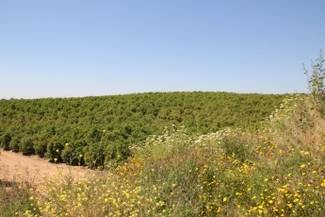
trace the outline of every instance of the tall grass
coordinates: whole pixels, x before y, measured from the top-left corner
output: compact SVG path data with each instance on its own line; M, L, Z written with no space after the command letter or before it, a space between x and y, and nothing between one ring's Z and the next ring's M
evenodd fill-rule
M25 183L19 183L19 184L14 182L2 181L0 179L0 217L4 217L23 216L25 212L26 213L31 213L38 214L38 210L36 206L35 202L32 197L31 194L29 185Z

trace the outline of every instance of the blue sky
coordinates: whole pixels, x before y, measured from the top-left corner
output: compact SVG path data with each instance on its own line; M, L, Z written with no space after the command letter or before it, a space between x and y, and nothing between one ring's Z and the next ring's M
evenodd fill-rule
M120 94L134 92L161 91L190 91L194 90L275 93L306 91L306 81L302 68L302 63L310 64L310 60L318 55L320 49L325 49L325 1L321 0L226 0L222 1L212 0L193 1L189 0L115 0L93 0L89 1L75 0L0 0L0 98L30 98Z

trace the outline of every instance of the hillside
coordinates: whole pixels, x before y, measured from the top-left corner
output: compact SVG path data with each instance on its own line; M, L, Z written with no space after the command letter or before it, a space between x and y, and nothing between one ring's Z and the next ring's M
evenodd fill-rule
M203 134L216 131L226 127L230 127L250 129L256 129L261 121L265 119L283 99L284 95L236 94L232 93L194 92L181 92L177 93L152 93L97 97L54 99L16 100L0 100L0 128L1 146L7 150L20 151L26 154L37 154L42 157L47 156L52 162L63 162L74 165L87 165L91 167L96 167L118 162L124 160L131 154L130 149L131 145L143 141L150 135L155 135L163 133L164 129L174 126L183 126L193 134Z
M134 149L133 156L124 163L108 170L106 175L98 175L79 181L78 177L68 176L53 177L35 188L25 183L0 183L0 216L7 217L11 216L32 217L70 217L83 216L88 217L107 216L122 217L126 216L143 217L159 216L164 217L213 217L217 216L246 217L272 217L276 216L305 217L319 217L325 214L325 123L323 106L311 96L294 95L283 100L281 104L260 126L258 130L249 132L242 129L228 128L212 133L197 136L185 129L168 129L163 134L149 136L144 143Z

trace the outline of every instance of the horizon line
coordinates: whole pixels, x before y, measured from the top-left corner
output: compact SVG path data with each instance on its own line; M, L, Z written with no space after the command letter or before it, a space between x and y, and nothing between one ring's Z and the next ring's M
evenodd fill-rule
M74 99L83 98L102 97L123 96L135 95L152 94L158 94L185 93L224 93L235 94L264 95L283 95L302 94L306 94L309 92L305 91L300 92L296 90L292 91L288 91L270 92L266 91L266 92L244 91L232 91L212 90L168 90L164 91L142 91L136 92L138 91L131 92L133 91L121 93L112 93L95 95L85 95L77 96L79 95L61 96L57 96L25 97L0 97L0 100L31 100L52 99Z

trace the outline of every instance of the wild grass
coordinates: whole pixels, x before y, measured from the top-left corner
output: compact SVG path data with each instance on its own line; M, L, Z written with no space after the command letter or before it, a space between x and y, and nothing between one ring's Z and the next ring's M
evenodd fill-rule
M25 183L20 183L5 181L1 181L0 179L0 217L4 217L23 216L25 212L30 212L36 214L38 214L38 210L36 206L35 202L32 197L30 189L31 187L29 184Z

